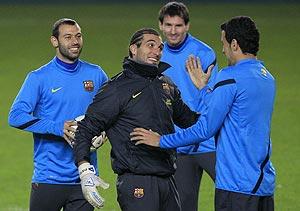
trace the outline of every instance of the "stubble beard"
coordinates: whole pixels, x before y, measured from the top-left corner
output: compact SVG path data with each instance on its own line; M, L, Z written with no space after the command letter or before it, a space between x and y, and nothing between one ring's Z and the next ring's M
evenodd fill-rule
M60 45L59 44L58 49L61 55L71 61L76 61L79 57L81 53L82 49L82 47L80 48L78 53L76 54L74 54L68 51L68 49L63 47Z

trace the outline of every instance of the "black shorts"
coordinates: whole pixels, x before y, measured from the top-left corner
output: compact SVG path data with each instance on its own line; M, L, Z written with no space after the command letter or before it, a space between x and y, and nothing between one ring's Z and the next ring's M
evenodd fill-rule
M93 211L94 209L84 198L82 192L81 185L70 185L50 184L36 183L32 183L31 193L30 200L30 211L59 211L63 208L64 211Z
M173 176L167 177L163 177L143 175L138 175L130 174L126 173L118 176L117 181L117 188L118 200L120 207L124 211L181 211L180 200L176 188Z
M244 194L227 191L219 189L215 189L215 210L218 211L274 211L274 200L273 196L259 196Z

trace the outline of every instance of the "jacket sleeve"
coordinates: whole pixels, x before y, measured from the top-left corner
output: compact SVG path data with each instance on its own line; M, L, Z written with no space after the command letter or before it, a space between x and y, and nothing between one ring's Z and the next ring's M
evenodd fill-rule
M34 111L40 100L41 94L40 82L38 76L32 71L26 78L18 94L13 103L9 113L8 121L10 126L23 130L35 133L46 134L53 134L59 136L63 136L63 128L64 122L56 122L52 120L47 119L39 118L34 115Z
M79 122L77 130L75 134L75 145L74 147L75 161L77 165L81 161L90 161L89 153L90 151L91 141L93 137L99 135L102 131L106 131L117 119L120 112L120 106L119 99L117 93L117 88L111 83L106 83L100 90L96 95L93 101L89 106L83 120Z
M234 83L225 85L226 86L220 86L213 91L212 95L206 110L202 113L197 122L197 123L190 127L173 134L163 135L160 140L160 148L175 148L189 145L194 144L205 141L211 137L219 130L223 123L227 115L230 110L235 98L237 88L235 82ZM219 82L222 84L222 81Z

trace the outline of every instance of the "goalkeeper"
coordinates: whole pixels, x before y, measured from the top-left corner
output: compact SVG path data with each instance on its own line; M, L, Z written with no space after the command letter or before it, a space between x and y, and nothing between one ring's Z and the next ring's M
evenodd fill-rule
M163 134L174 133L174 122L179 126L185 128L190 126L197 121L199 115L189 109L181 99L178 89L168 78L162 75L163 71L171 66L166 63L160 62L163 44L158 32L150 28L145 28L135 32L131 39L129 47L129 58L125 58L123 65L123 71L116 76L104 86L96 96L88 109L84 119L78 123L78 128L75 137L76 141L74 147L75 159L79 167L82 180L82 187L84 195L90 202L98 207L99 197L95 188L100 181L93 173L89 153L92 138L100 131L105 131L112 145L111 158L113 171L118 175L117 182L117 191L120 208L124 211L177 211L181 210L180 202L174 181L176 151L172 149L164 150L144 145L136 146L130 139L130 132L137 126L156 130Z

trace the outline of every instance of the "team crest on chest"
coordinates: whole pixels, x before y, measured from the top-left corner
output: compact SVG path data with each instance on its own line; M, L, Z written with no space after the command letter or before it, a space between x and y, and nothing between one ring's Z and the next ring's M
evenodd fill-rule
M142 198L144 195L144 189L142 188L135 188L134 191L134 195L133 193L134 197L138 198Z
M164 91L168 94L170 94L170 87L168 83L162 83L162 87Z
M83 81L83 83L85 91L91 92L94 91L94 84L92 80L85 80L87 81Z

